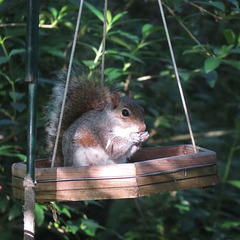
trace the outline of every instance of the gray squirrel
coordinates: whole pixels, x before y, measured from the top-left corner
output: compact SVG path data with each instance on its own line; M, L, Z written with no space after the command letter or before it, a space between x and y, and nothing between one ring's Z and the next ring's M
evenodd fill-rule
M95 77L89 78L87 74L79 71L75 70L71 74L65 106L56 158L54 166L73 166L75 167L124 163L141 147L141 143L147 140L149 136L144 121L144 109L135 101L133 96L120 96L117 92L113 90L114 87L106 84L102 85ZM60 74L60 81L55 85L47 108L48 128L48 135L47 139L48 151L52 151L55 142L59 120L60 111L64 93L66 81L66 71Z

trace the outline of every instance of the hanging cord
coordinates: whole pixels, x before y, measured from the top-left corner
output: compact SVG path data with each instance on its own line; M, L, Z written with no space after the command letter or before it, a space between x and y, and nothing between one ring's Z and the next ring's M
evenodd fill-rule
M63 116L66 99L67 95L68 87L70 79L71 72L73 61L75 50L77 39L80 23L82 10L83 0L81 0L80 3L78 15L75 31L72 48L70 57L68 70L67 75L66 84L61 109L59 120L59 124L58 126L56 138L54 148L52 160L51 167L54 167L55 160L56 156L59 139L60 132L62 123Z
M101 75L101 83L103 87L104 83L104 71L105 65L104 67L105 63L105 56L106 40L106 30L107 14L107 5L108 1L106 0L105 0L104 9L104 18L103 33L102 48L102 60Z
M197 153L197 151L191 125L189 117L188 111L181 84L176 63L172 46L170 38L166 21L162 5L161 0L158 0L160 11L162 18L163 23L166 34L167 39L171 56L177 81L180 94L182 102L188 127L192 143L194 150L195 153Z

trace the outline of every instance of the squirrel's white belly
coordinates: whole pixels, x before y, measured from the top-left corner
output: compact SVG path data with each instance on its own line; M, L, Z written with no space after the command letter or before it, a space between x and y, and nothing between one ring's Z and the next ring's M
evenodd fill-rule
M88 147L84 148L80 147L75 152L73 161L74 167L88 166L99 165L104 165L120 163L112 160L109 156L103 149L99 148L94 148ZM125 162L123 161L125 160L121 161L121 162Z

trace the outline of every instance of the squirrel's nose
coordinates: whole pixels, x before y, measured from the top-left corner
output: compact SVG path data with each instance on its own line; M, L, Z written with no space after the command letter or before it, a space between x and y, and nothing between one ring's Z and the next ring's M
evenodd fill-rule
M146 127L146 124L145 123L141 123L139 126L139 131L145 131Z

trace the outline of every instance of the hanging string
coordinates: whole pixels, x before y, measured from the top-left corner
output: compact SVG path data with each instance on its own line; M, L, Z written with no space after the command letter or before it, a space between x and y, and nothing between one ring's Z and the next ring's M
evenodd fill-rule
M188 111L181 84L176 63L172 46L170 38L166 21L162 5L161 0L158 0L160 11L162 18L163 23L166 34L167 39L171 56L177 81L180 94L184 111L190 135L192 143L194 150L195 153L197 153L197 151L191 125L189 117Z
M61 109L59 120L59 124L58 126L56 138L54 148L52 160L51 167L54 167L55 160L56 156L59 139L60 132L62 123L63 116L66 99L67 95L68 87L70 79L71 72L73 61L76 45L77 39L80 23L82 10L83 2L85 0L81 0L80 3L79 9L75 31L72 47L69 63L69 65L67 75L66 84Z
M102 48L102 59L101 74L101 84L104 85L104 71L105 65L104 67L105 63L105 55L106 39L106 30L107 14L107 0L105 0L104 9L104 17L103 32Z

